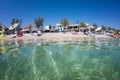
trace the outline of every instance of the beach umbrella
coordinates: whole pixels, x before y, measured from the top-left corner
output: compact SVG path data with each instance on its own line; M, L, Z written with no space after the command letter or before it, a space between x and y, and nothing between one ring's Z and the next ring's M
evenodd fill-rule
M95 31L98 31L102 29L102 27L98 27Z
M9 27L9 30L12 30L18 27L19 24L17 23L14 24Z

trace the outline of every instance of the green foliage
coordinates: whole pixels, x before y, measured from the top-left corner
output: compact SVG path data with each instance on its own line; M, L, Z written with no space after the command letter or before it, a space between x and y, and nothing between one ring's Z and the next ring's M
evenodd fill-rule
M1 24L0 27L1 28L2 28Z
M80 22L80 27L86 27L86 26L85 22Z
M102 30L106 31L107 28L106 27L102 25Z
M0 26L2 26L2 23L0 21Z
M64 26L65 26L69 25L69 21L65 18L61 20L60 23Z
M53 28L51 27L53 26L49 25L49 29Z
M52 26L50 24L49 27L50 32L51 32Z
M98 25L95 23L94 22L92 26L96 28L94 29L97 29Z
M12 25L16 23L22 23L22 20L17 18L15 19L14 17L11 22L11 26Z
M113 28L111 29L114 31L117 29Z
M68 30L70 31L70 26L68 26L67 29Z
M112 30L112 28L110 27L108 27L108 30Z
M11 22L11 25L15 24L15 22L16 22L14 18L13 18Z
M0 24L0 31L2 31L2 26Z
M38 29L40 27L43 26L44 18L42 17L37 17L39 18L35 18L34 21L35 24Z
M0 31L2 31L2 23L0 21Z

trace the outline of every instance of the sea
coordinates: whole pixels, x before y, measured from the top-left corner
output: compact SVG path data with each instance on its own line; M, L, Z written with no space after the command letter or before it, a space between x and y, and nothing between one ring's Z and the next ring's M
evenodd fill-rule
M99 38L101 39L73 39L63 40L65 39L59 40L45 40L41 39L34 41L35 40L22 41L24 40L4 41L0 40L0 80L120 80L120 39L115 38L107 39L103 39Z

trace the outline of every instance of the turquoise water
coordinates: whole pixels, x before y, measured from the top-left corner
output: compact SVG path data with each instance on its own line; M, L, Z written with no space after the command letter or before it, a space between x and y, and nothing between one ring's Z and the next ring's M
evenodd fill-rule
M78 40L67 40L53 41L49 41L45 42L42 40L35 41L31 41L31 40L26 43L25 43L21 40L17 41L13 41L9 42L10 41L3 42L5 41L0 41L0 80L120 80L120 40L118 39L90 39L84 40L86 39L82 39Z

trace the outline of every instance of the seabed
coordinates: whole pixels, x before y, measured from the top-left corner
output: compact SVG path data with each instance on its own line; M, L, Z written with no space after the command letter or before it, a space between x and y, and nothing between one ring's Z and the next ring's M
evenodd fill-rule
M0 44L0 80L119 80L120 78L120 62L119 64L120 58L120 39L69 39L63 40L65 39L57 40L47 40L39 39L35 41L31 40L25 42L22 40L8 41L1 41Z

